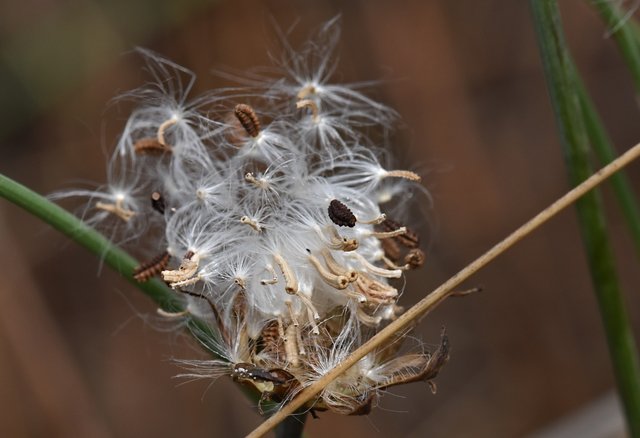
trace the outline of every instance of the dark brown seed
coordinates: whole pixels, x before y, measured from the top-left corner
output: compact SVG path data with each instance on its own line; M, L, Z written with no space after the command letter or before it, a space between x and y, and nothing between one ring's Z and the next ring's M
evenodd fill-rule
M186 252L183 258L185 260L191 260L191 258L195 255L194 251L190 250Z
M335 199L330 202L328 209L328 214L330 219L337 225L341 226L354 227L356 222L356 217L347 206L338 200Z
M162 144L155 138L150 137L148 138L144 138L137 140L134 144L134 152L139 155L152 154L161 154L171 152L171 148L166 146Z
M404 234L394 237L394 239L407 248L411 249L419 247L420 240L418 235L416 232L405 226L406 230ZM384 231L389 232L394 231L402 227L403 225L391 219L387 219L379 225L379 228Z
M412 269L420 268L425 263L426 256L424 252L418 248L414 248L407 253L404 259L405 263Z
M142 264L136 268L133 272L133 276L136 281L141 282L145 282L165 269L170 261L170 254L166 251L154 257L151 261Z
M152 208L158 212L164 215L165 209L165 202L163 197L161 193L157 192L153 192L151 195L151 200Z
M352 416L361 416L368 415L371 413L373 401L374 401L377 393L373 392L362 400L362 402L351 410L347 415Z
M381 246L384 252L386 257L390 260L395 263L399 262L401 258L401 249L399 245L395 239L380 239Z
M254 138L257 137L260 131L260 123L258 118L254 110L251 106L244 104L237 104L234 111L236 117L247 133L249 135Z

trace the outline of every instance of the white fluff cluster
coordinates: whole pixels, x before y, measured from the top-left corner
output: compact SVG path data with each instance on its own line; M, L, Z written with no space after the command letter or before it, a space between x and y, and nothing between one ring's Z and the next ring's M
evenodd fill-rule
M227 374L259 391L264 398L282 402L320 377L376 332L377 328L400 313L398 286L406 270L421 266L424 259L416 233L396 221L414 190L421 190L416 173L385 167L384 153L371 136L383 139L396 114L358 91L359 85L333 85L328 82L334 67L330 56L338 34L335 22L330 22L299 53L287 49L277 79L256 74L240 79L241 87L214 91L191 100L188 95L196 78L190 71L148 52L143 52L154 82L125 96L137 102L110 161L107 187L97 192L76 191L70 194L91 196L84 219L98 225L110 220L115 240L133 241L161 254L135 272L139 282L159 274L168 285L191 300L190 312L204 318L216 329L219 360L189 362L193 375L216 376ZM323 393L313 408L354 414L367 412L380 390L399 383L432 379L447 358L445 339L434 355L424 351L398 357L398 343L370 354Z

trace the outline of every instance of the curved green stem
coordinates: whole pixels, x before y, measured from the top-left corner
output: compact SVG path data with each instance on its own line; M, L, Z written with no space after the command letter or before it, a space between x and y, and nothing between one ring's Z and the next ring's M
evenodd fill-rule
M576 72L577 87L586 130L595 153L601 165L606 165L615 159L617 154L597 112L593 103L582 82ZM622 171L611 177L610 181L628 227L638 255L640 257L640 208L636 199L631 183L624 172Z
M636 90L636 94L640 95L640 47L634 24L631 26L632 18L625 15L628 14L615 3L617 2L606 0L588 0L591 4L598 12L610 30L611 35L615 40L631 74Z
M107 265L120 274L152 299L159 307L168 312L178 312L184 310L184 299L172 291L159 279L152 279L146 282L140 283L133 278L133 271L138 266L138 262L126 252L115 246L101 234L81 221L72 214L26 187L0 174L0 196L19 206L61 232L103 260ZM215 355L217 350L214 341L216 335L208 324L189 315L188 320L188 327L197 339L211 353Z

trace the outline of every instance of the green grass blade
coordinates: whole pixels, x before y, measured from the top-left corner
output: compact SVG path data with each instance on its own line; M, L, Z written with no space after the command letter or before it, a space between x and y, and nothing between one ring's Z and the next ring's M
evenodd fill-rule
M576 72L576 79L578 79L577 90L579 96L585 128L589 139L597 157L602 165L606 164L614 160L617 156L616 152L592 101ZM620 206L629 229L638 254L640 257L640 208L630 182L623 170L622 171L612 176L610 180L614 190L615 195Z
M638 354L615 271L612 251L607 237L602 205L596 190L582 197L576 204L583 239L608 344L619 393L623 402L629 429L633 437L640 437L640 369ZM589 145L574 68L564 41L558 7L555 0L531 0L532 12L548 87L558 126L571 183L575 185L587 178L592 172L589 160Z
M0 197L3 197L44 221L90 251L98 257L103 259L106 264L124 277L157 303L159 307L169 312L176 312L184 309L184 300L179 295L172 291L159 279L155 279L142 283L136 282L132 275L134 269L138 266L138 262L126 252L110 243L108 239L98 232L84 223L73 215L35 192L5 176L0 173ZM188 327L202 345L213 354L216 355L217 348L213 340L216 336L211 327L202 321L192 317L188 317Z
M632 18L627 16L627 12L620 8L616 2L609 0L589 0L589 3L596 9L607 26L611 35L615 40L631 74L637 94L640 94L640 49L639 36L637 32L637 25L633 26Z

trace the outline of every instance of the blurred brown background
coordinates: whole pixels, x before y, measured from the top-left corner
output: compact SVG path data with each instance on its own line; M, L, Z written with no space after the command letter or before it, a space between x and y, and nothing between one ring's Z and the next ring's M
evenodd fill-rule
M565 191L568 186L526 2L487 0L481 2L361 0L347 2L310 0L185 1L27 0L4 2L0 7L0 171L45 194L88 181L104 182L104 151L112 147L128 114L106 107L113 96L144 83L141 58L124 54L136 45L150 48L198 73L197 91L229 84L211 74L212 68L229 67L240 70L269 63L267 49L278 49L272 22L286 29L298 22L290 37L294 46L330 17L343 15L338 81L385 79L371 94L398 110L404 120L395 138L399 164L421 163L435 206L429 214L429 261L422 272L412 274L401 303L412 304ZM94 257L14 206L0 200L0 437L176 437L243 436L261 421L230 381L184 383L172 378L179 371L169 359L203 357L201 351L173 332L158 331L152 302L99 264ZM453 348L451 360L438 379L439 392L434 397L424 384L395 388L369 417L342 417L326 414L308 423L308 436L525 437L607 395L614 382L573 211L567 211L476 275L467 286L484 285L483 294L447 302L421 325L417 335L436 344L441 325L447 326ZM566 31L576 59L620 151L640 140L639 114L631 83L614 45L592 10L581 0L562 1ZM620 274L636 329L640 327L639 264L609 189L603 190ZM588 416L600 424L613 419L609 405ZM628 169L635 186L640 182L640 163Z

